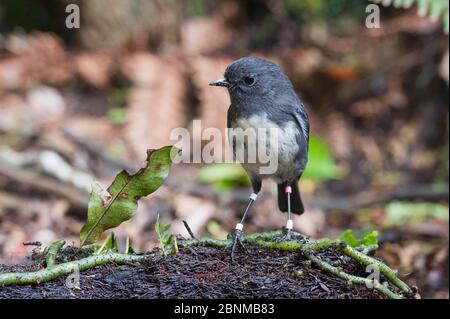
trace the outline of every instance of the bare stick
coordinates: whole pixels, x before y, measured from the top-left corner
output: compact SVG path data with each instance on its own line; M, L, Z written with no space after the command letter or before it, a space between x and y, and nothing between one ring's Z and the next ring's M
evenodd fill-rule
M188 225L187 221L184 220L182 221L191 238L194 239L196 238L193 233L189 225Z

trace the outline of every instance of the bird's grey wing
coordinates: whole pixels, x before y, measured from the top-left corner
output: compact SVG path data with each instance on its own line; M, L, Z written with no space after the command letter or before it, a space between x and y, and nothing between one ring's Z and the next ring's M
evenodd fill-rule
M308 115L307 115L305 107L303 103L294 92L292 88L292 94L287 94L280 96L276 104L282 106L274 111L277 112L281 112L284 114L278 114L280 118L284 117L286 113L291 116L291 120L295 122L300 130L302 136L306 145L308 145L309 141L309 131L310 131Z
M309 119L304 106L302 102L299 101L298 103L290 103L283 107L284 113L291 116L291 120L295 122L297 125L301 134L302 139L300 142L304 143L307 146L309 142L309 133L310 129L309 124Z
M298 166L300 175L306 166L308 159L309 133L310 129L308 116L304 107L302 103L299 105L292 106L285 108L290 116L291 115L292 120L297 124L300 133L297 137L297 141L299 146L299 150L296 159Z
M232 105L231 105L228 110L227 115L227 128L230 129L232 128L232 123L235 119L236 118L236 114ZM233 155L234 158L235 156L236 145L236 141L233 137L233 140L229 140L229 143L232 149ZM229 134L228 137L230 138Z
M310 130L309 123L309 119L304 106L302 102L300 106L295 108L295 110L293 113L293 115L297 123L300 127L307 144L309 143L309 134Z
M230 128L231 128L231 123L234 116L234 113L230 106L227 112L227 127Z

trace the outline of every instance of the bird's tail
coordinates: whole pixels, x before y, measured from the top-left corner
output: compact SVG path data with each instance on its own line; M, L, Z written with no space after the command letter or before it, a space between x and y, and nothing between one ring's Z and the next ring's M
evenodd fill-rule
M292 192L290 196L291 202L291 212L300 215L304 212L304 207L301 198L299 190L298 182L294 182L290 184L292 188ZM287 212L288 210L287 194L285 192L285 188L287 184L285 181L284 183L278 184L278 205L281 212Z

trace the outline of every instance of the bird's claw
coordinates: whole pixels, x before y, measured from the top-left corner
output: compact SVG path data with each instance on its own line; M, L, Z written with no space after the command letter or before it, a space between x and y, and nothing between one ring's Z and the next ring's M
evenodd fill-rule
M286 228L285 227L284 235L284 239L287 240L291 240L292 238L292 229Z
M290 229L286 229L288 228L283 227L283 235L277 238L276 241L289 241L293 240L293 231Z
M231 249L231 258L234 263L235 260L235 253L238 245L245 249L247 252L247 250L242 241L242 231L238 229L236 229L234 235L230 235L233 239L233 243Z

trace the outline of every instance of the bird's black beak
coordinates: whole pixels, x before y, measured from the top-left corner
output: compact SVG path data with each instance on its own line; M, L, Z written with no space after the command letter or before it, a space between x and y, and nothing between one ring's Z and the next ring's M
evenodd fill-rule
M218 86L229 87L230 83L228 81L227 82L225 78L221 78L221 79L216 80L209 83L210 86Z

